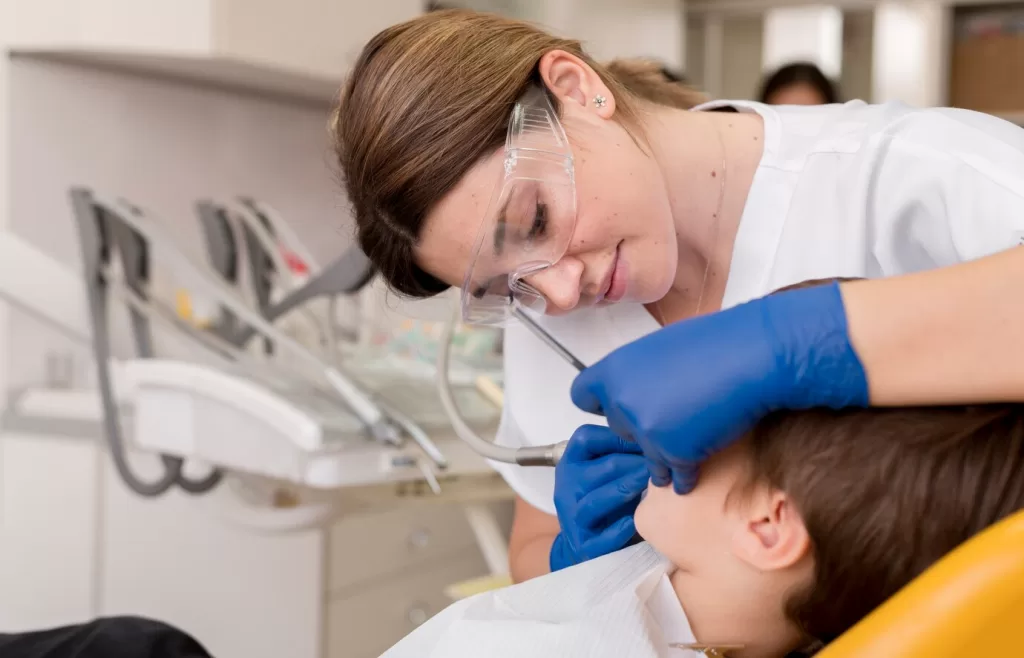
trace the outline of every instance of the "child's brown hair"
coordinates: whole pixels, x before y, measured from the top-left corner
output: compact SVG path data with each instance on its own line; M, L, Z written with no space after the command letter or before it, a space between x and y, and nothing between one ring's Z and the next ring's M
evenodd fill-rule
M950 551L979 532L1024 507L1024 404L994 404L962 406L799 411L773 414L759 423L751 434L753 482L761 482L786 492L798 509L812 543L815 561L814 580L808 587L791 595L786 613L812 639L823 644L835 639Z

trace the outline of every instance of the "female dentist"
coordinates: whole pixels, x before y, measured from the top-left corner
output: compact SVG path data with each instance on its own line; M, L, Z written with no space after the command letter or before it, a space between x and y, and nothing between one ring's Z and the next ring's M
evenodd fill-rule
M344 87L331 127L361 246L391 286L406 295L426 297L459 285L467 321L502 324L514 303L543 312L541 324L588 365L668 324L741 304L798 281L839 276L878 278L947 266L1003 251L1024 237L1024 129L985 115L954 109L915 110L898 104L773 107L751 102L719 101L688 111L641 101L572 40L552 36L529 24L490 15L458 10L432 13L382 31L365 47ZM568 395L576 373L522 326L510 323L505 336L506 402L497 442L510 446L545 445L574 436L557 470L497 465L519 496L510 549L512 576L520 580L619 549L634 537L632 514L649 477L638 446L600 431L575 431L600 419L573 406ZM576 393L586 412L623 397L617 392ZM701 377L696 371L648 381L645 391L675 386L679 377ZM730 352L722 348L710 357L717 364ZM612 375L594 375L607 386Z

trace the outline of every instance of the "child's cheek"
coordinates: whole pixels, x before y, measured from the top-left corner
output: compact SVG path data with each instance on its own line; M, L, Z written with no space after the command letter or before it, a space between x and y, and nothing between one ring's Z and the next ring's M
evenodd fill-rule
M652 490L650 484L644 491L634 517L636 529L639 535L656 546L667 529L665 527L665 511L663 501L660 500L659 492Z

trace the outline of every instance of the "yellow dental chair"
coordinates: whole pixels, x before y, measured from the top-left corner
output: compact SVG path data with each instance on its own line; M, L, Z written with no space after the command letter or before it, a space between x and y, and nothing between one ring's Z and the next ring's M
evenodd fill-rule
M1020 511L976 536L949 554L841 637L817 654L816 658L999 658L1024 657L1024 511Z

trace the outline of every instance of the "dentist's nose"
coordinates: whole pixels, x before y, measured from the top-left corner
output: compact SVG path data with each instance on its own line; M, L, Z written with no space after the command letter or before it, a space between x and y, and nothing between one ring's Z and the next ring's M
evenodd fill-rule
M547 312L553 314L563 313L571 310L578 305L581 295L581 281L584 270L583 262L573 258L563 258L556 264L538 273L525 277L525 281L542 295L548 303Z

